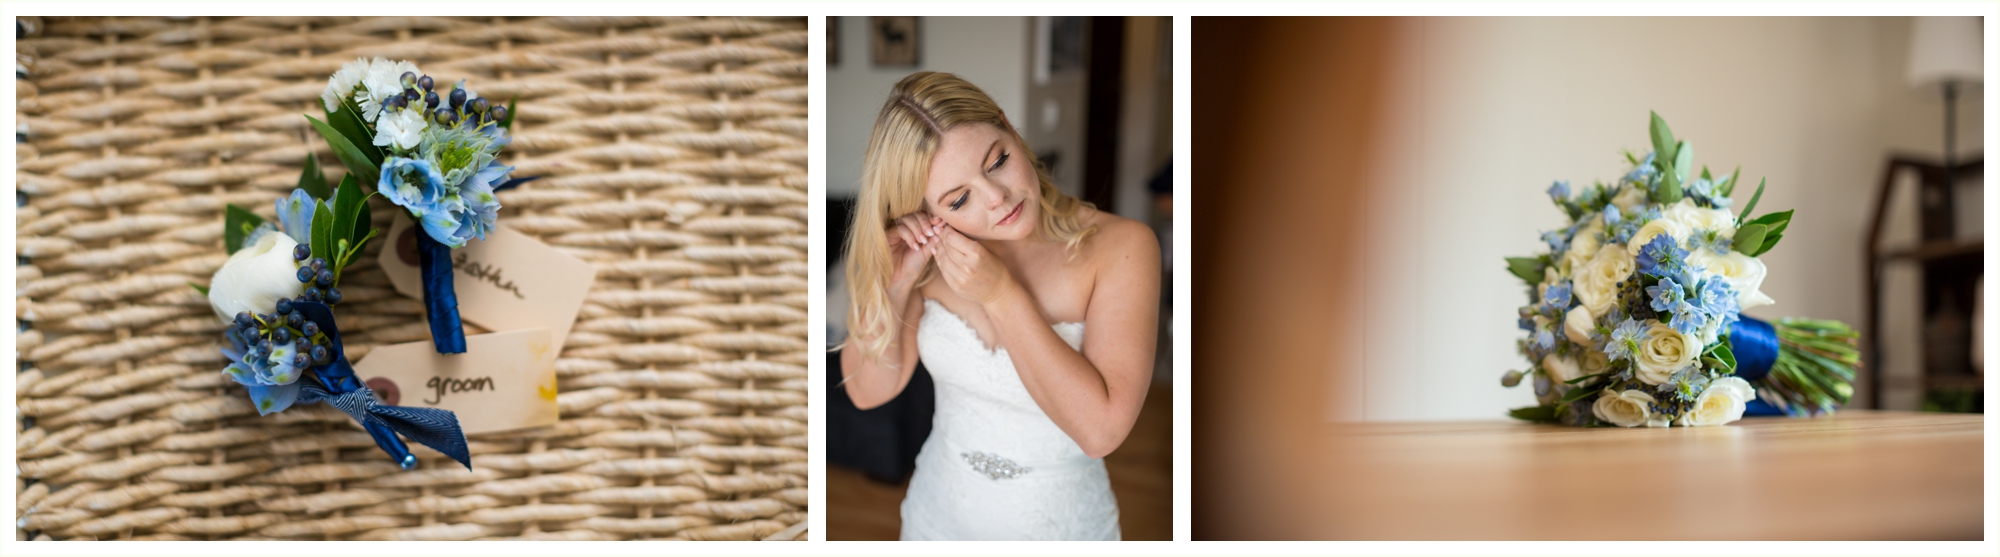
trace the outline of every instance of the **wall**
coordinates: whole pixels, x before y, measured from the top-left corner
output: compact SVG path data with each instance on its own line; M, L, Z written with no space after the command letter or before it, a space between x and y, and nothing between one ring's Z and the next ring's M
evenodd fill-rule
M1375 166L1381 169L1366 210L1365 300L1359 312L1331 318L1364 320L1362 339L1334 339L1335 350L1347 351L1364 342L1358 368L1336 369L1329 415L1340 420L1492 419L1511 407L1533 404L1530 388L1500 389L1500 374L1528 365L1514 353L1514 308L1522 301L1521 285L1504 272L1502 256L1534 254L1539 231L1559 227L1564 221L1541 192L1555 179L1584 184L1621 175L1620 149L1646 150L1647 110L1657 110L1696 150L1696 162L1725 171L1741 163L1749 183L1770 179L1759 210L1798 210L1784 243L1763 257L1770 270L1763 289L1780 303L1748 312L1763 318L1804 315L1863 324L1865 284L1862 245L1880 172L1891 150L1935 155L1941 151L1941 102L1909 88L1901 81L1910 21L1900 18L1427 18L1401 21L1387 52L1394 72L1387 82ZM1890 369L1916 365L1914 308L1888 315ZM1961 144L1967 153L1980 150L1978 92L1961 101ZM1915 305L1914 273L1898 272L1894 304Z
M858 194L862 163L873 122L894 83L916 71L944 71L954 73L981 87L1016 122L1026 109L1030 49L1028 45L1031 17L922 17L920 23L919 66L876 67L871 63L869 17L839 17L841 63L827 68L827 189L830 196L852 196Z

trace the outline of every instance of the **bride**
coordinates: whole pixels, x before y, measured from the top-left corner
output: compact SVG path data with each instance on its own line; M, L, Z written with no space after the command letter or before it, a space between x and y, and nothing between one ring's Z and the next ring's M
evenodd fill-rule
M1119 539L1118 513L1102 458L1122 444L1135 422L1149 385L1155 349L1160 258L1158 243L1146 225L1105 212L1058 191L998 106L982 90L950 73L920 72L898 81L878 117L867 150L860 194L849 242L850 338L842 354L844 388L855 405L866 410L890 401L906 386L920 357L937 383L934 426L920 453L902 510L902 539Z

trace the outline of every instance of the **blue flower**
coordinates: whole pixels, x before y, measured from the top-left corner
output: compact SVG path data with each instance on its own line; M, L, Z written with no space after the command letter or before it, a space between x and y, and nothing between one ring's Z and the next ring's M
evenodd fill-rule
M1692 335L1707 323L1709 316L1704 310L1685 300L1676 304L1673 309L1672 316L1669 326L1684 335Z
M1643 160L1631 171L1624 177L1624 181L1636 183L1645 183L1657 173L1654 164L1656 154L1649 152Z
M1726 317L1726 323L1735 321L1736 317L1740 312L1740 307L1738 303L1738 294L1735 288L1727 282L1717 279L1711 279L1701 283L1693 302L1709 314Z
M436 203L447 194L444 178L431 163L423 159L390 157L384 161L377 187L378 192L395 204L413 210Z
M261 415L266 415L284 410L293 404L300 389L300 384L295 382L290 384L273 386L253 385L246 386L253 403Z
M1684 288L1671 278L1662 278L1656 285L1645 288L1650 300L1650 307L1656 312L1667 312L1672 310L1686 299Z
M470 236L485 239L486 234L492 229L497 219L497 212L501 206L493 189L500 184L505 183L514 167L502 165L494 162L468 178L461 187L460 195L469 214L461 219L461 230L457 235L464 237L469 229Z
M1556 203L1561 204L1567 201L1571 195L1571 190L1568 181L1556 181L1547 191L1550 196Z
M1555 341L1555 337L1553 333L1547 329L1543 329L1536 332L1534 344L1542 350L1547 350L1553 347Z
M1636 260L1638 271L1643 274L1659 276L1671 276L1681 272L1688 254L1686 250L1680 247L1671 235L1662 233L1655 236L1641 248Z
M1621 210L1615 205L1608 204L1604 207L1602 217L1605 228L1610 229L1619 226L1623 218Z
M285 232L296 242L302 244L309 244L311 240L311 224L318 201L301 189L295 189L290 196L276 200L275 204L276 212Z
M253 344L258 340L255 329L248 330L252 336L246 337L244 329L232 327L224 333L231 345L220 351L232 361L223 371L226 376L247 388L260 413L265 415L287 409L293 402L299 388L298 381L306 369L291 365L297 348L291 343L275 344L267 354Z
M1568 241L1563 235L1561 231L1547 231L1542 234L1541 238L1550 248L1552 254L1556 254L1557 260L1566 249Z
M1547 289L1544 293L1543 305L1552 313L1568 308L1572 299L1573 289L1571 281L1565 280Z
M1628 318L1621 322L1612 332L1606 341L1605 352L1611 361L1631 358L1641 350L1641 346L1648 340L1649 336L1645 328L1639 321Z

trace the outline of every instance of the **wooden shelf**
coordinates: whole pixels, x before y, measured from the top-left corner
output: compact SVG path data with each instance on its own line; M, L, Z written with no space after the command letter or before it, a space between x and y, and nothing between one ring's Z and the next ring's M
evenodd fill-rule
M1925 242L1909 248L1884 251L1880 256L1884 260L1908 260L1920 262L1974 254L1983 254L1983 239L1955 240Z

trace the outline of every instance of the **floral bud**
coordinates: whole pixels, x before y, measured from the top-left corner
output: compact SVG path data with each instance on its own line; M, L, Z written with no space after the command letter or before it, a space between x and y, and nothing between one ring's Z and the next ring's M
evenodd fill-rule
M428 91L424 96L425 110L435 110L438 106L440 102L440 98L435 91Z
M311 363L309 356L303 352L294 353L292 363L295 367L299 367L301 368L309 366Z
M301 328L305 320L303 314L300 312L295 310L287 314L285 318L286 323L289 327L296 328Z
M483 98L474 98L468 102L466 106L469 111L478 114L485 114L490 107L490 102Z
M322 269L318 274L316 284L323 288L332 286L334 281L334 276L331 270Z
M434 83L432 78L426 74L417 79L417 87L427 92L433 91Z
M235 324L240 328L254 328L256 324L254 319L250 312L245 311L237 313L234 319Z
M456 124L458 120L458 115L454 110L448 107L439 107L434 113L434 119L439 125L450 126Z
M489 116L491 121L498 123L504 122L507 120L508 110L505 106L494 106L490 111Z
M308 267L312 269L316 273L327 268L327 261L323 258L314 258L308 263Z
M308 301L322 301L322 291L316 286L308 286L305 290L304 295Z
M418 83L418 75L413 72L405 71L400 77L399 83L406 88L416 87Z
M288 299L280 299L275 305L277 311L281 313L288 314L293 311L291 301Z
M296 274L297 281L302 283L311 282L315 276L313 268L308 267L298 267Z
M309 244L299 244L294 248L293 257L295 261L303 261L311 257L311 250Z
M290 329L282 328L278 328L273 331L272 339L271 340L276 343L283 344L290 343L292 340Z
M324 345L316 345L310 351L312 360L317 364L321 365L330 364L332 361L331 351Z
M464 106L468 99L468 96L465 90L455 88L449 95L450 107L455 109Z
M313 321L307 321L301 326L302 334L307 338L318 337L321 332L317 323Z
M324 294L327 304L336 304L340 302L342 298L341 292L336 288L328 288Z

